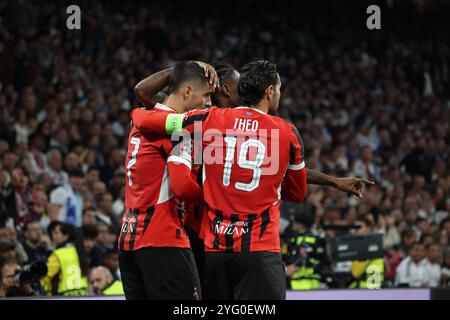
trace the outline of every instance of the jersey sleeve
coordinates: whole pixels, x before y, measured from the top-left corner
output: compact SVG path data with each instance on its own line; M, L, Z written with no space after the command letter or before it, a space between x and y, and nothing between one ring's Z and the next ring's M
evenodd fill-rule
M307 192L307 174L304 159L304 149L302 140L298 131L294 126L290 125L291 129L290 134L290 158L287 171L282 183L282 187L281 196L282 200L294 202L301 202L305 199Z
M181 141L174 145L167 160L168 166L170 187L172 192L180 199L196 205L202 203L203 197L203 193L202 189L193 178L191 174L192 164L192 144L190 136L184 136Z
M130 116L133 124L136 128L145 132L163 135L166 134L166 119L169 114L165 112L161 112L155 109L149 110L145 110L140 108L136 108L131 111Z
M175 132L179 132L186 130L192 134L195 130L195 122L206 120L213 108L201 110L194 110L181 114L160 112L156 110L145 110L140 108L136 108L131 112L130 116L134 126L138 129L148 133L161 134L167 134L169 135Z

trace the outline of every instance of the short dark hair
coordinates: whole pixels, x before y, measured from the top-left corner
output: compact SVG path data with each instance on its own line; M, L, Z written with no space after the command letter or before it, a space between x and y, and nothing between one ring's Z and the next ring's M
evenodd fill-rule
M81 227L81 231L83 239L96 239L99 233L99 232L96 226L94 225L84 225Z
M69 171L69 177L76 177L83 178L84 176L84 174L82 170L80 169L76 168Z
M24 227L23 225L23 230L26 231L27 231L29 225L33 223L38 223L39 225L39 221L35 219L25 222Z
M220 83L229 76L238 71L231 65L227 63L221 62L214 62L210 65L213 66L216 72Z
M414 235L414 236L416 235L414 230L410 228L408 228L404 230L401 233L401 238L410 237Z
M425 248L424 244L418 241L416 241L411 245L411 249L415 247L416 246L423 246Z
M76 237L76 231L75 227L69 224L59 221L54 221L49 224L49 225L47 229L47 232L51 240L53 240L52 233L52 231L56 229L59 225L61 233L68 236L68 241L74 241Z
M172 73L169 80L168 94L172 93L179 89L181 85L187 81L192 81L192 80L200 82L206 82L209 80L205 77L205 73L203 69L197 62L193 61L181 61L176 64Z
M241 70L241 74L238 86L238 93L243 103L248 106L255 105L262 100L265 90L271 85L276 86L278 79L277 67L275 64L265 60L259 60L261 61L252 62L245 65Z

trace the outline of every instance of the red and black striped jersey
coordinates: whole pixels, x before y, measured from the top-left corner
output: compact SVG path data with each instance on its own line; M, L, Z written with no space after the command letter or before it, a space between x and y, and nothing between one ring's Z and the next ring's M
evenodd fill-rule
M172 143L170 138L165 135L154 135L146 134L134 126L130 133L128 143L128 150L125 162L126 174L125 203L125 212L118 241L118 249L123 250L135 250L145 247L171 247L190 248L189 240L183 228L184 220L183 211L179 208L177 200L170 191L167 164L168 157L177 157L172 155ZM158 103L151 112L166 113L175 113L175 111Z
M246 252L263 251L280 252L279 227L279 211L280 199L299 202L303 200L306 194L306 172L303 156L303 145L297 129L280 118L268 115L254 108L242 107L231 109L219 109L214 107L206 110L197 110L165 119L164 131L168 127L180 125L180 117L183 117L181 128L187 129L189 134L201 132L202 177L204 198L207 205L206 212L203 216L200 234L205 241L205 251L221 251ZM162 132L161 117L154 117L148 113L137 110L132 115L133 120L140 127L151 132Z

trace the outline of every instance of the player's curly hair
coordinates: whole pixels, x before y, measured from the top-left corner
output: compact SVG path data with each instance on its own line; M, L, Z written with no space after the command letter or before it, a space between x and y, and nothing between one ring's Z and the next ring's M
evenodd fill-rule
M214 67L214 68L217 74L219 81L220 82L224 81L228 76L233 75L233 73L237 72L237 71L232 65L222 62L214 62L210 64Z
M266 89L271 85L275 86L278 80L277 66L275 64L265 60L261 60L259 61L252 62L243 66L241 70L241 74L238 86L238 93L244 105L251 106L256 104L261 101L262 98Z

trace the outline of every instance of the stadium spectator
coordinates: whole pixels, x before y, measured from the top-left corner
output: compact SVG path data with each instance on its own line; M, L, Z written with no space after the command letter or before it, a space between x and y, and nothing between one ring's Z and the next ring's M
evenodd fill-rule
M68 176L66 172L62 170L63 165L61 152L57 149L51 149L47 154L48 167L46 171L52 178L55 185L62 186L68 184L69 180Z
M119 266L118 253L116 249L107 249L105 253L104 252L103 265L107 268L108 268L112 275L115 280L120 280L120 273Z
M83 210L82 226L87 225L94 225L96 222L96 213L95 209L89 207Z
M397 268L396 275L396 285L403 287L427 287L429 283L429 276L427 266L427 262L425 258L425 249L422 243L416 242L412 245L410 254L404 259L402 261Z
M62 221L73 225L79 227L81 226L84 201L80 193L83 182L84 176L80 169L75 169L69 172L70 183L62 185L57 188L50 193L50 215L55 220Z
M110 271L104 267L100 266L92 269L90 276L90 283L93 293L99 295L123 295L124 293L122 285L120 281L114 279Z
M24 229L24 238L23 247L27 255L28 259L27 263L31 263L37 261L46 261L47 258L50 252L49 247L49 238L43 233L42 228L39 222L36 219L35 221L31 221L25 224Z
M103 259L103 255L102 250L98 247L97 243L97 239L99 232L96 225L91 224L81 226L81 231L83 240L84 248L86 253L87 259L87 264L91 267L101 265Z
M437 287L440 285L441 273L441 267L438 261L439 257L440 249L439 245L431 243L425 247L426 251L426 258L427 266L426 264L428 279L429 277L428 284L429 287Z
M103 223L110 227L114 228L117 232L120 228L120 224L116 216L113 215L112 210L113 199L111 193L106 192L97 196L96 202L97 206L96 217L97 222Z

